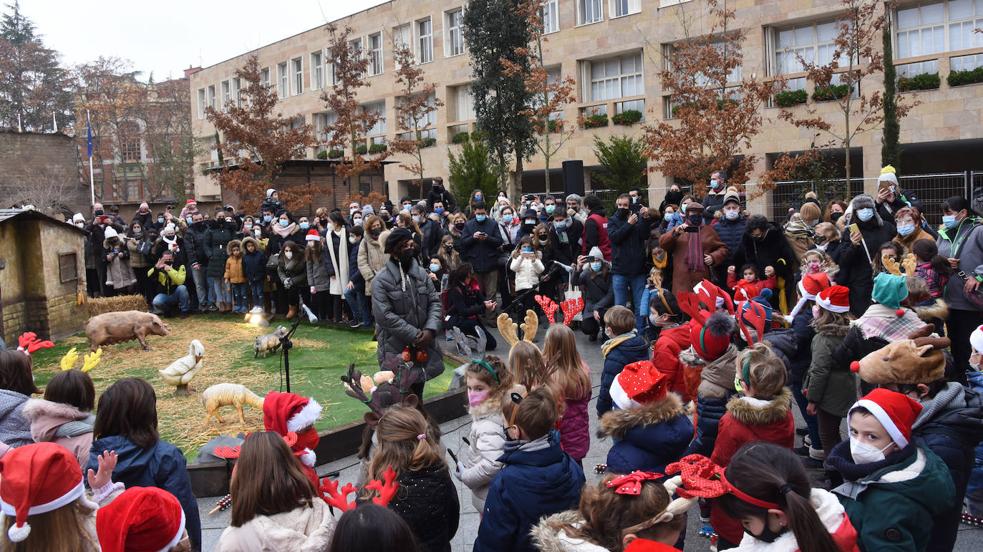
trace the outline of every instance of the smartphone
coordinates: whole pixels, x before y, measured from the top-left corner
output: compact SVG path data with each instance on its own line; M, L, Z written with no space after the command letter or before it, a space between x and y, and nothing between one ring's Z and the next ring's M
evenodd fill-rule
M848 226L848 227L851 234L860 234L860 230L858 225L857 223L853 223Z

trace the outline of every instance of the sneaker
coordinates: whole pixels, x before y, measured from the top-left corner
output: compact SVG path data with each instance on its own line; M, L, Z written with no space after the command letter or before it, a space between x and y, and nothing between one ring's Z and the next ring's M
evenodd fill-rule
M821 449L814 448L810 446L808 453L808 457L821 462L825 460L826 456L825 450Z
M216 312L219 310L218 309L217 305L213 304L209 304L207 308L207 311L210 312Z
M810 448L806 445L794 448L793 451L798 455L804 457L810 457Z
M711 539L716 535L714 530L711 524L707 520L707 522L702 523L700 528L698 532L699 536L704 538Z
M350 328L355 329L360 327L360 323L358 321L354 320L352 320L348 325Z

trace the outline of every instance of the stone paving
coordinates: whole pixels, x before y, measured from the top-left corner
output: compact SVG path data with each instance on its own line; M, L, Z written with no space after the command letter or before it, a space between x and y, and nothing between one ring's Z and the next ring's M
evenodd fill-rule
M470 552L478 531L479 515L472 506L470 491L455 479L458 488L461 511L460 525L452 544L453 552ZM207 513L217 501L217 497L198 499L202 518L204 551L209 552L216 549L219 536L229 522L229 510L208 517ZM607 452L610 446L610 440L599 440L594 437L597 426L596 412L591 401L590 418L592 440L590 451L583 463L587 473L588 482L596 482L600 476L593 474L593 468L596 464L605 462ZM578 333L578 344L581 352L590 367L596 396L603 364L601 359L599 343L592 343L582 334ZM464 445L461 438L467 436L471 419L465 417L445 423L441 426L444 446L456 450ZM961 525L955 552L974 552L983 550L983 530ZM340 481L354 481L357 476L357 459L353 456L319 467L318 471L323 474L340 470ZM685 550L696 552L709 550L709 541L698 536L699 519L695 512L689 516ZM509 350L504 339L498 339L499 345L495 353L506 359ZM543 331L541 331L538 343L541 347Z

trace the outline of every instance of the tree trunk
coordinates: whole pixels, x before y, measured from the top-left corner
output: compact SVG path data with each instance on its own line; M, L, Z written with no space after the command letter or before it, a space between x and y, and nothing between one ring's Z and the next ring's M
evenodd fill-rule
M509 197L520 197L522 193L523 187L522 183L523 175L523 160L522 156L517 151L516 160L516 166L514 182L515 191L514 195Z

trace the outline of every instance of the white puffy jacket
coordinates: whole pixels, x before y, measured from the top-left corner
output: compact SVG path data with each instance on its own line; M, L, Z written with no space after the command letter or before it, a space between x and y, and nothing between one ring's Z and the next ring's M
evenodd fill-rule
M482 512L490 483L496 474L501 470L502 466L498 460L503 453L506 439L500 399L496 397L490 397L482 403L468 410L473 420L468 439L470 444L460 449L457 477L473 492L472 503L478 512Z
M545 269L541 259L542 256L540 252L535 252L536 257L530 260L520 254L511 260L510 269L516 274L515 283L515 290L520 291L536 287L539 282L539 275L543 273Z

